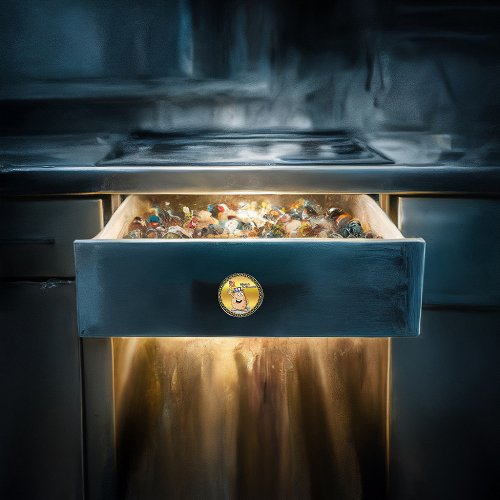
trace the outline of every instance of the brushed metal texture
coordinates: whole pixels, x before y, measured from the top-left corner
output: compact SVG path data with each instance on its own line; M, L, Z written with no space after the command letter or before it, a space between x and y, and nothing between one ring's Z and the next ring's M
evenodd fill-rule
M327 192L344 193L497 193L500 189L500 170L497 166L471 167L447 165L415 165L402 163L397 165L357 166L267 166L198 167L194 166L158 167L97 166L81 167L72 165L43 167L6 166L0 169L0 194L27 195L83 193L161 193L260 192L323 193Z

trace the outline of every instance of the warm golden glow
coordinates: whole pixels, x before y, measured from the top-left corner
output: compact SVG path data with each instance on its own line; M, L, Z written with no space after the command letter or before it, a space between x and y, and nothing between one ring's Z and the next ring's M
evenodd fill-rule
M383 497L385 485L385 451L386 441L388 339L339 338L281 339L201 338L130 338L113 340L117 450L120 498L134 499L149 498L259 498L294 499Z

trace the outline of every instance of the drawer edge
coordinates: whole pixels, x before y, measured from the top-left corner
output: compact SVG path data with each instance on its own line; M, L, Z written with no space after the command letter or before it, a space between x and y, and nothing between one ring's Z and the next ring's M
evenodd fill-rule
M180 336L343 337L356 336L365 337L418 336L420 325L425 244L421 238L388 240L305 240L203 241L168 240L164 241L110 240L79 240L75 242L79 329L81 337L146 336ZM245 319L226 318L213 296L221 280L233 272L246 272L260 280L269 306L266 313L260 311ZM298 311L303 303L309 308L295 318L292 311L272 310L274 306L287 308L291 304ZM262 314L282 322L271 329ZM168 303L169 286L182 296L170 299L173 305ZM165 307L169 315L162 317L156 307ZM157 274L154 262L167 263ZM290 271L303 264L309 266L309 270ZM129 315L135 306L141 319ZM280 299L280 294L289 294L290 303ZM206 293L209 306L199 296ZM259 258L254 262L247 261L253 255ZM201 314L207 314L206 325ZM210 324L216 325L216 330L210 330ZM122 316L130 317L128 323ZM238 331L233 331L237 321ZM332 306L336 314L328 310Z

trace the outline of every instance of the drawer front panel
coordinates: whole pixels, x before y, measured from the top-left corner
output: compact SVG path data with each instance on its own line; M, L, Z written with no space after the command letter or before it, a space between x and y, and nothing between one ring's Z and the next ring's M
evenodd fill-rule
M79 328L82 337L133 336L301 336L418 336L420 319L424 242L417 240L327 240L179 241L127 241L99 240L75 242ZM232 318L223 311L218 302L218 287L225 278L233 273L246 273L256 278L263 287L264 299L261 306L251 317Z
M8 278L71 277L75 276L73 242L78 238L93 238L102 228L102 200L90 199L50 200L0 200L0 212L9 222L7 229L0 236L0 245L1 277Z
M426 257L426 267L423 298L424 304L433 305L472 306L487 306L500 307L500 260L499 256L500 236L500 200L484 199L432 198L403 198L399 199L399 223L402 233L407 236L417 235L424 238L427 244Z

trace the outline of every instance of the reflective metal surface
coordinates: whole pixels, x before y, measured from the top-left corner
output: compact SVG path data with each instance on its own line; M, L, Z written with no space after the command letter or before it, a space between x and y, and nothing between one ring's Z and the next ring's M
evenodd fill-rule
M370 134L366 139L368 146L380 151L383 156L395 160L394 165L360 163L355 165L325 163L319 152L319 164L308 164L305 158L271 165L260 165L236 150L232 154L240 154L240 165L223 165L214 159L218 154L223 156L224 152L216 149L210 152L210 168L192 163L208 161L202 155L195 157L191 153L190 162L160 167L153 162L142 165L114 160L112 166L99 164L114 147L119 137L96 136L96 150L91 154L88 135L73 135L74 147L66 148L68 138L60 143L57 161L41 161L38 157L43 151L43 139L37 137L36 146L30 156L26 138L17 145L12 146L7 155L0 154L0 194L36 195L82 193L174 193L246 192L373 193L429 193L436 192L459 193L498 193L500 189L500 172L499 161L494 159L495 144L482 147L446 134L398 133ZM45 145L54 157L56 148L52 135ZM232 132L219 137L239 137ZM271 131L265 138L272 143ZM163 161L171 156L162 152ZM304 134L299 132L297 136L303 141ZM453 160L456 151L461 156ZM136 161L143 161L138 154ZM330 131L330 138L336 135Z
M500 199L458 198L435 198L403 197L399 200L399 227L405 236L418 236L424 238L427 243L423 300L425 305L484 306L500 308L500 260L499 256L500 234Z
M336 132L315 133L311 132L290 132L262 131L258 133L220 133L138 134L118 143L113 151L98 164L103 165L134 166L160 166L169 165L176 166L191 165L218 166L231 165L236 167L247 165L265 165L269 166L278 164L293 165L371 165L393 163L385 157L359 140L346 133Z
M498 193L500 189L500 169L496 167L484 167L468 168L448 166L421 167L403 166L338 167L334 168L302 166L244 167L211 167L209 171L203 167L95 167L82 169L69 167L31 168L5 167L0 172L0 192L14 194L111 193L174 193L247 192L299 192L322 193L326 192L347 193L403 193L407 192L424 193L440 192L463 193Z
M121 137L117 134L101 134L87 133L85 134L68 134L0 137L0 169L6 165L15 165L19 167L33 167L64 166L85 167L92 166L106 155L110 153L116 141Z

